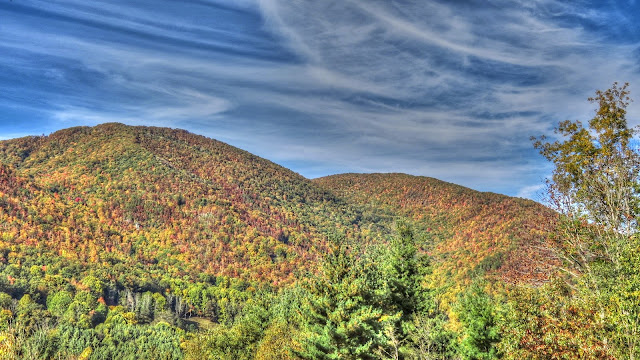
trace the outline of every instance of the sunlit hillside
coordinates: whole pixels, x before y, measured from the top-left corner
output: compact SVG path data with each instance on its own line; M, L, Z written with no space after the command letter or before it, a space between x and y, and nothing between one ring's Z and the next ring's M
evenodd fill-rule
M4 316L21 327L10 326L6 338L22 341L35 334L51 334L49 329L66 329L55 337L67 346L38 342L38 346L52 346L52 353L75 357L90 348L97 358L110 357L124 347L105 329L120 321L118 332L139 332L164 321L170 327L152 335L153 341L188 342L187 349L165 348L162 354L221 354L215 342L227 336L240 342L234 346L249 352L272 352L277 332L303 335L304 312L325 289L343 282L356 298L376 298L383 313L360 321L376 321L385 326L400 326L394 311L410 311L398 304L416 301L414 311L429 309L442 325L443 334L455 334L444 325L456 311L460 297L469 292L469 284L485 281L499 289L514 283L539 285L548 280L556 261L545 244L556 220L556 213L532 201L473 190L430 178L398 174L345 174L310 180L274 163L218 141L181 130L110 123L92 127L76 127L41 136L0 141L0 303L7 311ZM393 277L406 271L412 274L415 299L398 300ZM326 266L336 260L348 276L323 285L312 285L318 275L333 273ZM265 327L234 335L245 321L263 321ZM147 358L158 355L150 348L133 347ZM289 317L299 319L285 328L279 319ZM290 337L288 348L307 347ZM17 354L25 354L24 345L9 347ZM395 273L394 266L404 267L413 264L413 269ZM76 330L92 341L74 339ZM411 241L404 251L397 239ZM369 277L372 282L365 286L356 282ZM256 305L267 313L253 312Z
M453 293L460 292L460 283L466 283L476 275L497 276L509 283L525 282L539 284L547 280L555 260L546 243L557 215L551 210L533 201L496 194L480 192L432 178L398 174L344 174L315 179L316 183L364 209L363 217L374 217L378 214L389 214L409 220L420 233L424 240L423 247L437 262L432 279L437 288L454 287Z

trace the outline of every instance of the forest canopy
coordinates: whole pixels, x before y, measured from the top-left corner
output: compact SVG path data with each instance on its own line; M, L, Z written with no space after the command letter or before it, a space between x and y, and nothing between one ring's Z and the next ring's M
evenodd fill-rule
M639 157L635 130L627 126L628 86L615 84L589 100L598 106L587 126L578 121L560 122L554 135L533 138L534 147L555 166L548 184L549 208L531 201L475 191L434 179L400 174L345 174L310 180L266 160L220 142L179 130L111 124L62 130L51 135L0 141L0 357L10 359L499 359L632 359L640 357L640 268L638 230Z

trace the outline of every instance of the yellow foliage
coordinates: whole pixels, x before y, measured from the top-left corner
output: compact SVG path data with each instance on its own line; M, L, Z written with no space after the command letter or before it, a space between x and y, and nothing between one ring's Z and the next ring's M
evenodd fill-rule
M92 351L91 347L87 347L78 357L78 360L85 360L89 359L89 358L92 353Z

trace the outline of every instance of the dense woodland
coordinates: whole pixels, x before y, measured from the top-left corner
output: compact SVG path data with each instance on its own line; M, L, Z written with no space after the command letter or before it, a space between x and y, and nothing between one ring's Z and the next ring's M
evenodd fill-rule
M634 131L627 127L625 109L628 102L626 86L596 93L597 112L586 128L578 122L562 122L557 129L557 142L535 137L534 146L557 167L549 184L549 207L527 200L476 191L430 178L398 174L345 174L310 180L270 162L220 142L180 130L112 124L66 129L55 133L0 142L0 359L627 359L640 357L640 262L636 220L639 212L638 151L632 148Z

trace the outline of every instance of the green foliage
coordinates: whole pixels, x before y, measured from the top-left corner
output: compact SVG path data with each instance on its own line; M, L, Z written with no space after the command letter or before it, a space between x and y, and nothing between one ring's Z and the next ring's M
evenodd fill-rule
M433 179L396 174L345 175L311 181L270 162L219 142L178 130L107 124L63 130L47 136L0 141L0 351L9 358L135 359L293 359L298 353L308 358L455 358L456 335L448 315L469 276L478 268L511 281L547 279L544 271L538 271L526 245L536 245L553 215L535 203L494 194L484 194ZM632 280L617 304L629 304L636 284ZM408 219L393 238L393 225L399 217ZM337 233L346 241L337 246L326 239ZM314 274L306 287L300 285L301 274Z
M604 335L613 345L613 353L617 358L626 359L640 358L640 256L640 240L637 233L628 238L619 250L613 262L602 262L595 265L593 275L597 291L585 293L581 296L595 300L594 308L600 310L600 314L604 319L609 331Z
M610 89L596 92L596 97L588 99L599 106L587 129L580 122L564 121L555 130L563 139L548 143L543 136L533 144L556 166L549 187L551 204L564 215L556 236L555 253L563 262L562 272L568 289L565 293L555 294L559 299L552 299L545 305L553 310L554 327L537 335L544 338L559 337L555 329L568 327L576 332L579 342L572 342L574 352L568 352L567 358L580 354L593 358L615 357L625 359L640 358L640 301L637 295L640 288L640 265L637 256L640 245L637 234L638 228L640 177L640 154L633 144L636 130L627 127L626 108L630 101L626 83L621 88L615 82ZM534 318L540 319L539 311L532 311ZM559 345L552 343L551 349Z
M102 281L96 277L92 275L88 275L81 280L82 285L95 296L102 296L104 288L104 285Z
M388 268L387 279L388 289L390 296L390 305L393 312L402 312L401 321L409 322L414 313L418 310L418 294L420 287L421 278L418 267L418 257L416 244L413 231L410 227L403 223L397 223L397 230L398 234L391 240L390 247L390 256L387 264Z
M484 290L478 283L473 283L462 296L456 310L459 320L463 326L462 337L459 347L463 359L476 360L483 360L496 359L500 357L496 346L501 338L496 320L497 314L492 300Z
M9 294L2 292L0 292L0 308L5 309L9 309L11 306L12 308L13 302L11 297Z
M383 289L381 302L381 306L386 314L391 315L386 333L389 342L383 351L399 358L405 358L410 351L412 345L411 332L416 333L415 328L416 323L415 319L423 314L432 314L437 311L432 291L424 286L423 282L430 269L427 255L418 253L416 237L412 228L404 222L400 221L396 224L396 235L392 238L388 247L384 253L378 256L379 261L384 259L384 270L381 275L383 276L381 287Z
M309 296L304 308L307 323L306 335L302 342L303 350L297 355L310 359L376 359L375 353L385 344L383 332L384 323L392 319L376 306L375 290L367 274L372 271L371 265L358 261L357 255L352 252L352 248L344 241L337 241L330 249L330 253L326 256L321 269L321 275L313 279L309 284Z
M269 311L264 304L256 303L255 301L267 301L272 297L267 294L263 294L263 296L258 297L253 301L248 302L243 309L243 314L231 325L219 325L208 331L204 334L200 334L187 344L186 359L235 359L246 360L253 359L270 319L270 315Z
M47 298L47 309L55 316L61 317L66 311L71 303L73 299L73 295L69 292L65 291L58 291L60 292L51 293Z

